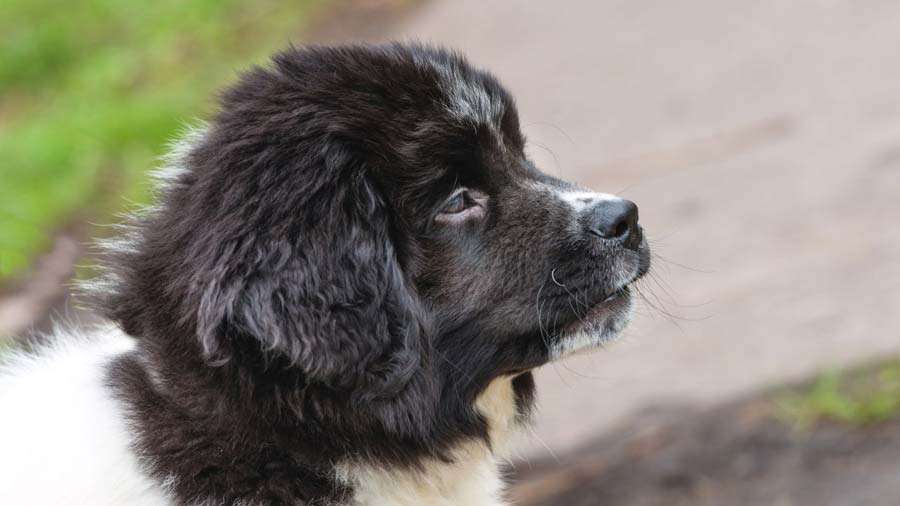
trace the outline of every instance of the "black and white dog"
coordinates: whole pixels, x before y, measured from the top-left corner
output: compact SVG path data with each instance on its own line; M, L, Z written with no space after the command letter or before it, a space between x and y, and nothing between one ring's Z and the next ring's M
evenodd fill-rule
M513 99L490 74L472 68L459 54L415 44L291 49L276 55L270 68L254 68L223 96L220 113L178 145L164 173L157 205L134 219L119 240L108 244L108 266L90 290L111 325L53 338L33 352L8 353L0 382L0 505L205 506L357 505L362 506L483 506L503 504L497 461L509 449L511 436L528 420L535 390L531 370L571 353L597 346L619 333L630 319L630 283L648 271L649 253L633 202L586 190L542 173L526 157Z

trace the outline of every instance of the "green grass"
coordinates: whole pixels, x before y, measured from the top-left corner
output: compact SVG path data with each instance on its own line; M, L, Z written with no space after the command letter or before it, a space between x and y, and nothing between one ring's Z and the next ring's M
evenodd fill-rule
M824 421L836 422L855 427L862 427L885 421L900 416L900 358L877 364L841 372L833 371L822 373L813 385L778 394L775 401L776 411L782 419L802 428L808 428Z
M36 255L47 248L54 233L66 224L79 221L109 222L126 201L144 203L149 195L144 177L182 126L214 110L214 92L235 78L237 71L255 63L264 63L266 55L292 41L300 41L308 24L329 0L256 0L250 3L233 0L157 0L148 4L124 0L83 0L70 6L53 0L5 0L0 3L0 167L0 283L27 270Z

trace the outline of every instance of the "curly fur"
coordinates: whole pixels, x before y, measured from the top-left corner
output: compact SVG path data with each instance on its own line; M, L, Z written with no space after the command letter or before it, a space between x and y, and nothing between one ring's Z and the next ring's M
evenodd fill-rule
M106 269L89 290L97 306L121 331L97 331L100 340L128 340L134 344L83 366L102 372L88 388L100 393L126 439L115 440L135 483L156 487L152 499L106 500L95 482L71 485L70 498L90 498L90 504L343 505L501 504L497 459L513 430L527 421L534 393L531 370L562 354L597 344L620 331L631 308L624 286L647 271L648 252L634 215L626 235L600 238L591 231L615 197L593 193L541 173L526 159L514 101L492 76L471 66L457 53L416 45L390 45L289 49L275 56L270 67L253 69L223 95L220 112L173 150L156 205L127 224L120 239L107 243ZM442 221L447 199L462 189L470 189L482 212ZM61 451L48 467L94 466L92 458ZM2 504L50 504L27 500L27 488L20 487L0 497ZM16 475L17 453L12 453L0 476ZM13 364L5 375L22 385L26 376ZM67 410L92 410L85 404L56 411L65 429ZM38 403L51 406L60 399L45 393ZM52 368L51 358L36 358L37 367Z

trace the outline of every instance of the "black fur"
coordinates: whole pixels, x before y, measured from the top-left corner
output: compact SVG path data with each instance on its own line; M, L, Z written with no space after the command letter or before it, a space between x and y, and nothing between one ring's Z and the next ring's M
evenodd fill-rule
M169 479L180 505L211 498L226 504L240 500L268 505L309 504L349 497L353 492L334 479L333 463L356 459L380 465L416 466L425 458L448 459L452 446L469 437L489 441L486 420L472 407L476 397L494 378L513 373L520 414L526 417L535 392L530 370L546 362L550 345L613 290L617 271L646 269L646 250L599 241L579 232L565 203L529 188L529 182L567 189L568 184L540 173L525 157L514 102L491 75L474 69L455 53L413 45L289 49L275 57L271 67L253 69L223 96L221 111L181 161L185 170L161 196L157 210L137 220L134 246L112 254L108 273L116 286L99 302L107 316L139 340L139 350L115 362L107 380L128 406L137 435L136 449L157 479ZM464 185L489 197L481 218L450 224L435 219L453 191Z

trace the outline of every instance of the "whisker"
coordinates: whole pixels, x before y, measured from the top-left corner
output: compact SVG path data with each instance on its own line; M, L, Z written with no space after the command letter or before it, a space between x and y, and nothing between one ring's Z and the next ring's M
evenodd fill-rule
M604 381L607 382L609 381L609 377L595 376L580 372L570 367L564 362L560 362L561 366L574 375L583 379ZM603 343L599 343L597 346L600 348L604 348L605 347Z
M633 284L635 291L647 306L665 317L680 330L683 330L678 322L690 321L690 322L707 320L709 317L698 318L682 316L669 311L660 300L650 286L649 286L642 280ZM656 302L650 299L644 292L644 290L648 291L654 298Z
M562 169L558 158L556 154L552 149L545 145L541 143L532 140L528 142L530 146L531 145L544 150L550 155L553 160L554 168L556 174L559 174Z
M651 254L655 262L656 261L660 261L670 265L684 269L693 272L705 274L714 274L716 271L702 269L689 266L676 262L664 257L655 252Z
M562 128L555 124L550 122L544 121L536 121L530 122L527 126L539 125L548 126L554 129L566 138L573 146L577 144L574 141Z
M677 315L676 315L667 309L650 286L648 286L646 280L641 280L632 284L635 291L647 305L649 307L670 318L680 320L683 318ZM646 290L655 300L651 300L645 292Z
M549 341L549 336L543 325L541 314L542 316L541 295L543 290L546 285L546 280L542 284L538 291L536 301L536 309L539 331L542 340L549 353L551 351L551 347Z
M701 308L709 305L713 301L708 301L695 304L685 304L677 301L676 298L672 293L672 289L664 279L657 275L656 270L651 270L648 274L648 279L659 287L669 299L669 303L683 309Z
M556 268L551 270L551 278L554 283L565 290L569 297L567 301L572 312L580 319L582 318L574 306L572 306L572 299L574 299L576 303L580 305L579 301L577 296L571 292L567 286L561 283L557 280L555 276Z

